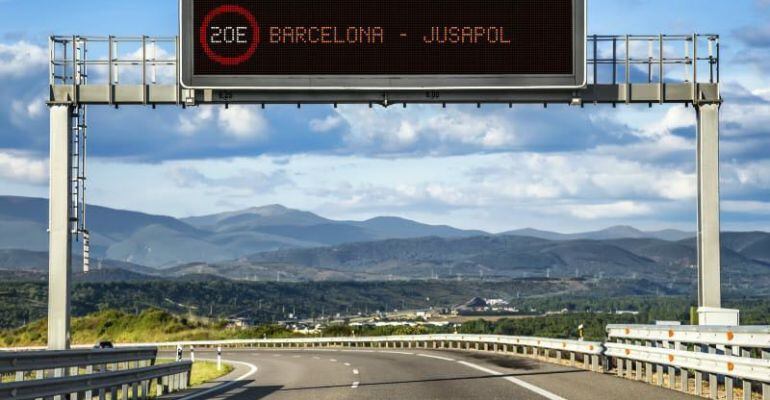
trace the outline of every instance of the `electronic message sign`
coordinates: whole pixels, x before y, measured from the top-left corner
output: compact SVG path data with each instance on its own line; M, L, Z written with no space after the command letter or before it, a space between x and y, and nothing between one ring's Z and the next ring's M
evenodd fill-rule
M286 90L457 89L577 88L585 85L585 0L180 0L182 85L189 88Z

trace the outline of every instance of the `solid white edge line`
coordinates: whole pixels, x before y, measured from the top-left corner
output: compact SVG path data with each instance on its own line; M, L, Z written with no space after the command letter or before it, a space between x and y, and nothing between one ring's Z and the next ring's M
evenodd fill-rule
M466 366L492 375L496 375L508 381L524 388L540 395L550 400L566 400L566 399L548 391L514 377L508 376L501 376L503 373L483 367L478 365L463 361L458 361L458 363Z
M417 354L417 356L423 357L436 359L440 360L453 362L457 360L451 358L433 355L427 354Z
M379 353L388 354L392 354L409 355L414 355L415 353L408 352L392 351L378 351Z
M209 394L213 392L217 392L234 385L257 373L258 367L255 365L245 362L229 360L224 360L223 358L222 362L224 363L239 364L250 368L250 371L243 375L237 378L233 381L226 382L208 389L201 392L191 394L187 396L182 397L178 400L189 400L198 398ZM216 362L216 360L204 359L198 359L201 361Z

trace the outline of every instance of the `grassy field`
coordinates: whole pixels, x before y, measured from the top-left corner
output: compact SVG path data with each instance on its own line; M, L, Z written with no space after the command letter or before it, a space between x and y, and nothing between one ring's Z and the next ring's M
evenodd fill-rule
M222 362L222 369L218 371L216 362L206 361L197 361L192 365L191 382L191 386L197 386L207 382L209 382L226 375L233 371L234 368L230 365ZM158 359L156 363L159 364L170 363L174 361L173 359Z
M116 343L169 342L183 340L217 340L255 337L288 335L288 333L273 326L264 326L249 330L237 331L225 329L224 322L208 323L190 320L156 309L148 309L138 314L131 314L115 310L108 310L72 319L72 344L83 345L93 344L104 340ZM42 346L46 344L47 328L47 320L39 320L17 329L0 331L0 347Z

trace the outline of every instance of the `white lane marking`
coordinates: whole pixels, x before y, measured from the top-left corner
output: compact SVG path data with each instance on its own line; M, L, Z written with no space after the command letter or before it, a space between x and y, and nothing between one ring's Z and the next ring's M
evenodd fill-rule
M347 366L351 366L351 364L347 362L345 362L344 365Z
M213 387L204 391L196 393L180 398L179 400L189 400L196 399L201 397L206 396L211 393L220 391L226 388L234 385L257 373L258 367L252 364L244 362L228 360L221 360L225 363L235 364L239 364L250 368L249 372L231 381L225 382L219 385ZM216 360L206 359L198 359L203 361L216 362Z
M295 355L291 358L301 358L301 356L299 355Z
M359 387L360 382L356 381L352 383L351 388L355 389Z
M359 374L359 370L357 369L353 369L353 374L357 375Z
M333 358L328 361L332 362L337 362L337 360Z
M320 357L316 356L313 356L313 359L318 360L320 360Z
M377 351L371 350L340 350L340 352L360 353L374 353Z
M508 381L524 388L540 395L550 400L567 400L562 397L514 377L508 376L502 376L502 378ZM496 376L504 375L503 373L480 366L478 365L463 361L458 361L458 363L477 370Z
M427 354L417 354L417 356L431 358L440 360L453 362L457 360L453 360L455 359L445 357Z
M273 357L280 357L283 355L278 354L274 354Z
M379 351L379 353L391 354L410 355L414 355L415 353L408 352L390 351Z

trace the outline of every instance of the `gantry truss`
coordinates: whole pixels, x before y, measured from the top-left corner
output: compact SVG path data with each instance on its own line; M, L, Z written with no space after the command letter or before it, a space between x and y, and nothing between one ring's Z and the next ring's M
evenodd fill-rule
M314 104L367 103L385 106L412 103L504 103L514 104L529 103L540 104L559 103L572 105L642 103L652 104L675 103L695 104L720 102L719 77L719 35L593 35L588 37L587 86L579 90L463 90L441 91L432 90L352 91L306 91L192 90L181 87L179 81L179 42L177 37L107 37L55 36L50 38L50 103L57 104L142 105L180 105L249 103L254 104ZM86 70L91 73L87 80L79 73Z

